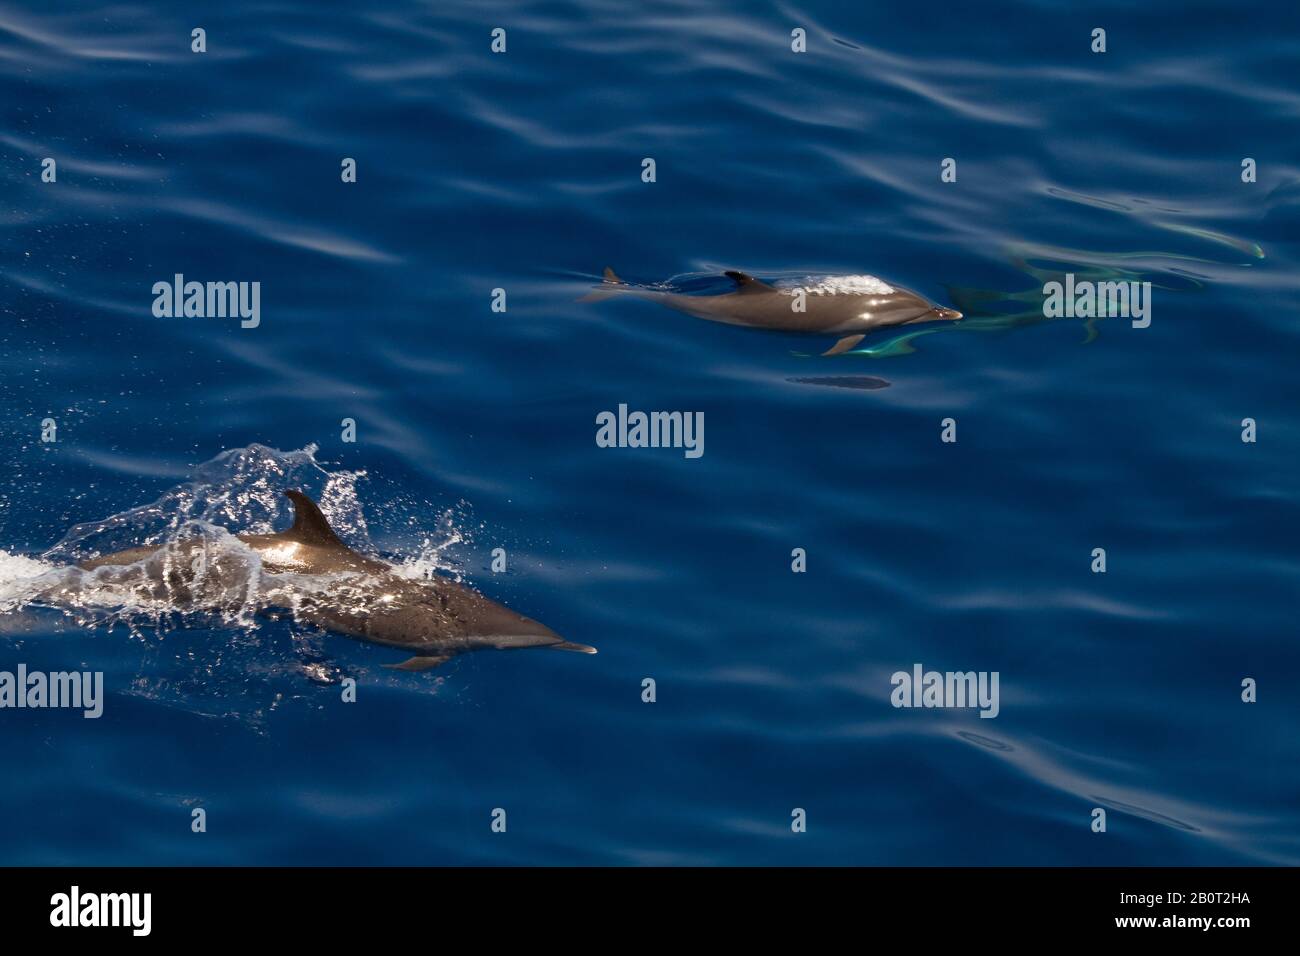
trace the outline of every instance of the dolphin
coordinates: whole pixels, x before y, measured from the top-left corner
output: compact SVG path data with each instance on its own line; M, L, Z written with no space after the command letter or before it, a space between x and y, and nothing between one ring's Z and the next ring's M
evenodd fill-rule
M723 273L737 284L734 292L708 296L690 295L634 286L624 282L607 266L601 286L578 301L598 301L620 293L649 300L703 319L755 328L842 336L823 355L837 355L856 347L869 332L879 328L943 320L960 320L963 313L936 305L910 290L890 285L877 277L865 275L809 277L803 285L772 286L742 272L730 271Z
M541 647L595 654L596 648L568 642L539 622L519 614L454 581L438 576L424 582L400 576L388 563L356 553L340 540L314 501L298 490L283 492L293 503L295 515L292 527L279 533L236 536L259 556L263 570L284 579L268 583L259 599L261 613L288 607L297 620L361 640L405 650L414 655L402 663L384 666L405 671L423 671L436 667L457 655L475 650ZM220 557L209 567L197 541L185 541L178 545L134 547L82 562L77 566L84 571L142 563L151 577L157 577L168 595L183 601L202 561L204 574L221 574ZM294 586L298 575L332 575L325 587Z

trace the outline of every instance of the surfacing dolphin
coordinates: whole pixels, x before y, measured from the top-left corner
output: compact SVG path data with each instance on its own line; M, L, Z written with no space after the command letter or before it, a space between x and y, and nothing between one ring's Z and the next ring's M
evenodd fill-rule
M259 556L264 571L286 577L266 588L261 609L289 608L299 621L362 640L405 650L415 655L399 664L385 666L406 671L429 670L460 654L475 650L544 647L595 654L594 647L567 642L541 623L521 615L452 580L438 576L422 581L402 577L389 564L354 552L339 539L315 503L300 491L285 491L296 511L292 528L273 534L236 536ZM196 575L196 564L204 562L204 574L220 573L220 568L207 567L198 542L187 541L176 547L143 546L124 550L78 564L85 571L144 562L151 577L156 575L168 594L183 600ZM332 575L324 587L297 587L292 583L298 575Z
M742 272L728 271L724 274L736 283L736 291L718 295L691 295L638 287L625 283L607 266L602 285L579 301L598 301L620 293L646 299L706 320L763 329L843 336L823 355L835 355L854 349L869 332L879 328L962 318L962 313L935 304L909 290L893 286L874 276L864 275L810 277L806 284L773 286ZM796 308L802 302L803 312Z

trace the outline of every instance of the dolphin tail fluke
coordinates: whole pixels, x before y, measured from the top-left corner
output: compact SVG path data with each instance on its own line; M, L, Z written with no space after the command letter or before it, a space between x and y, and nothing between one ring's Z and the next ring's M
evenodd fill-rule
M563 650L588 654L594 654L598 653L596 648L586 645L565 641L554 644L546 645L552 649Z
M627 288L628 284L618 277L611 267L605 267L604 272L604 279L602 286L576 300L582 302L589 302L600 301L610 297L622 289Z
M452 655L443 655L424 655L412 657L398 664L392 664L384 665L385 668L410 672L418 672L433 669L448 661Z

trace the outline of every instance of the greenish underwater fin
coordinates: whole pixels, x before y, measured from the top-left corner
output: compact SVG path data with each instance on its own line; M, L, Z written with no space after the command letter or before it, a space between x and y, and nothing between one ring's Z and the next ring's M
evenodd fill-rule
M1088 344L1096 340L1099 335L1099 331L1096 325L1096 317L1085 319L1084 326L1086 334L1083 344Z

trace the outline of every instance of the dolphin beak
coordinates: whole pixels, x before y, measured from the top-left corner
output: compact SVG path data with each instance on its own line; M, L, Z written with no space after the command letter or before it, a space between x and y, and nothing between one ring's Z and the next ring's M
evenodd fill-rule
M903 324L915 324L926 323L941 320L959 320L964 317L961 312L944 307L935 306Z
M553 645L565 643L563 637L542 623L502 607L497 607L491 615L479 620L476 629L480 635L493 641L499 649L515 647L531 647Z

